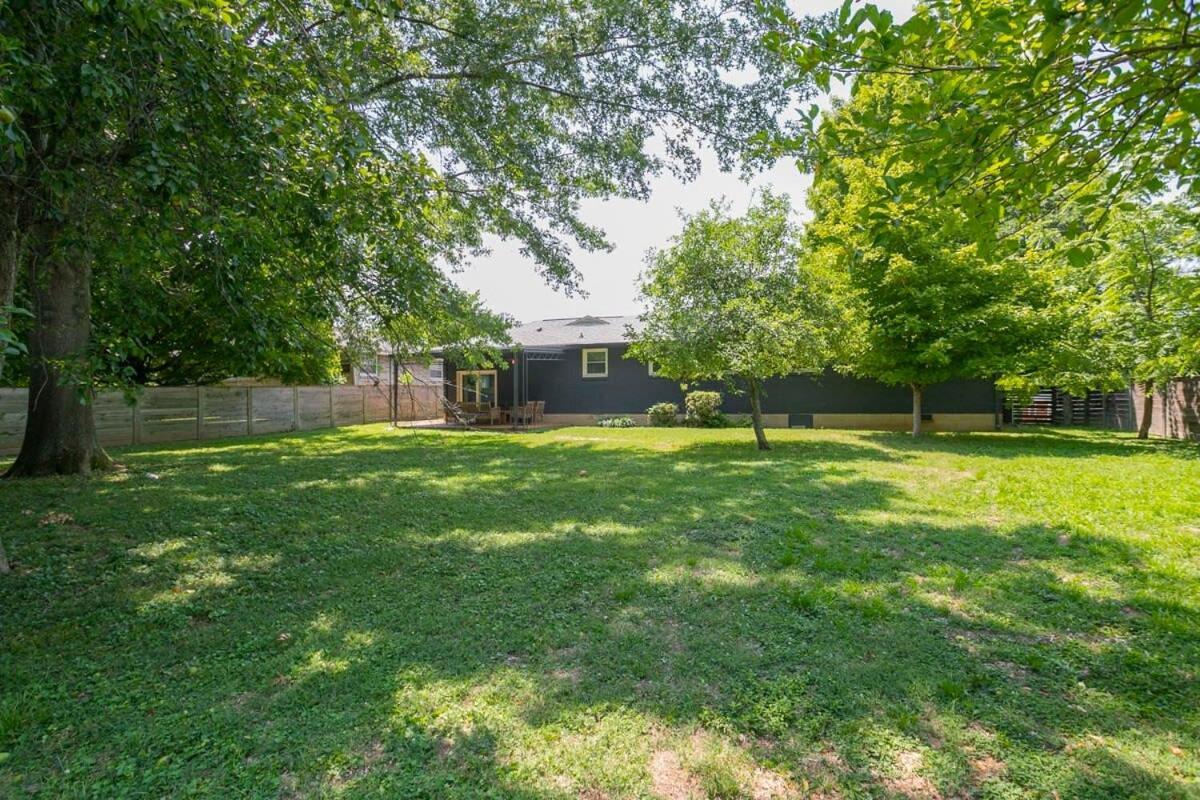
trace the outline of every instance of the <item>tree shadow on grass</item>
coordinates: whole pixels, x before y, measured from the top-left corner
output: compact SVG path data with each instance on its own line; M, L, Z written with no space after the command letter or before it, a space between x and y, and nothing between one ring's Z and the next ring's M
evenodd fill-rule
M1193 460L1200 459L1200 447L1186 440L1158 439L1139 440L1132 434L1084 428L1006 428L1003 432L987 433L935 433L916 438L904 433L880 432L864 434L864 439L890 449L894 455L928 452L946 452L961 455L995 458L1024 458L1032 456L1056 458L1093 458L1102 456L1143 457L1149 454L1159 454L1175 459Z
M19 543L36 567L5 591L4 606L24 612L2 627L12 647L0 660L19 694L13 751L46 785L169 794L188 784L201 793L498 797L628 796L651 789L656 752L688 754L689 732L702 731L797 787L904 796L1015 792L1077 796L1185 796L1196 775L1138 761L1176 742L1191 750L1197 743L1195 666L1200 624L1193 607L1160 591L1173 576L1141 546L1045 524L973 524L915 502L895 471L907 462L874 442L796 442L761 455L738 443L708 443L662 452L581 441L518 445L500 437L359 442L327 437L316 455L248 448L144 459L163 477L89 486L64 497L85 533L23 532Z

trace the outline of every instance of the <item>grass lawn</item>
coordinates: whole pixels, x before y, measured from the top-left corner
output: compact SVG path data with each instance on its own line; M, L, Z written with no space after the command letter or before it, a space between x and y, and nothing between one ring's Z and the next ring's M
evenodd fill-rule
M0 528L15 570L0 583L0 797L428 797L432 798L817 797L1200 797L1200 454L1195 446L1079 432L928 436L820 431L770 431L775 450L755 452L750 431L568 429L531 434L404 432L370 427L122 451L128 471L103 477L0 484Z

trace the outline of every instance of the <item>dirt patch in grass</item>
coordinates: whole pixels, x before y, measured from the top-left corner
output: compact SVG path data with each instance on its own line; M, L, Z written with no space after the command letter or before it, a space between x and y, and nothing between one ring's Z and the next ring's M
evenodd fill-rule
M925 759L919 751L908 750L898 753L895 762L898 774L885 777L881 783L891 792L909 800L942 800L942 794L928 778L919 773Z
M801 796L796 786L786 777L776 772L759 766L754 770L751 780L751 786L750 795L753 800L784 800L790 798L797 798Z
M662 800L690 800L700 789L698 781L683 767L679 757L673 750L656 750L651 757L649 768L650 772L652 793Z
M970 758L969 764L972 782L978 785L995 779L1003 775L1007 769L1004 762L990 755L986 755Z

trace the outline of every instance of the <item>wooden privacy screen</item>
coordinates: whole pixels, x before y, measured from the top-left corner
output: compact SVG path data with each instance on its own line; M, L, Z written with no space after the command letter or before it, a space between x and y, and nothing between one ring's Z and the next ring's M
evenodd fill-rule
M100 392L94 400L97 435L101 445L112 446L221 438L379 422L390 420L390 386L363 386L244 387L145 387L132 406L121 392ZM29 390L0 388L0 455L19 451L25 424ZM399 387L398 419L406 420L438 418L442 415L438 387L416 385Z

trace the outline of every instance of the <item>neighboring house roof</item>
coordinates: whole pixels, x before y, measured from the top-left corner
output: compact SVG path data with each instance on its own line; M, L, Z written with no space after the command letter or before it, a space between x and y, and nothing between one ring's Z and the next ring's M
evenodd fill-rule
M510 329L509 334L513 342L527 348L603 345L622 344L628 342L627 327L631 326L636 332L643 328L638 316L583 316L532 321Z

